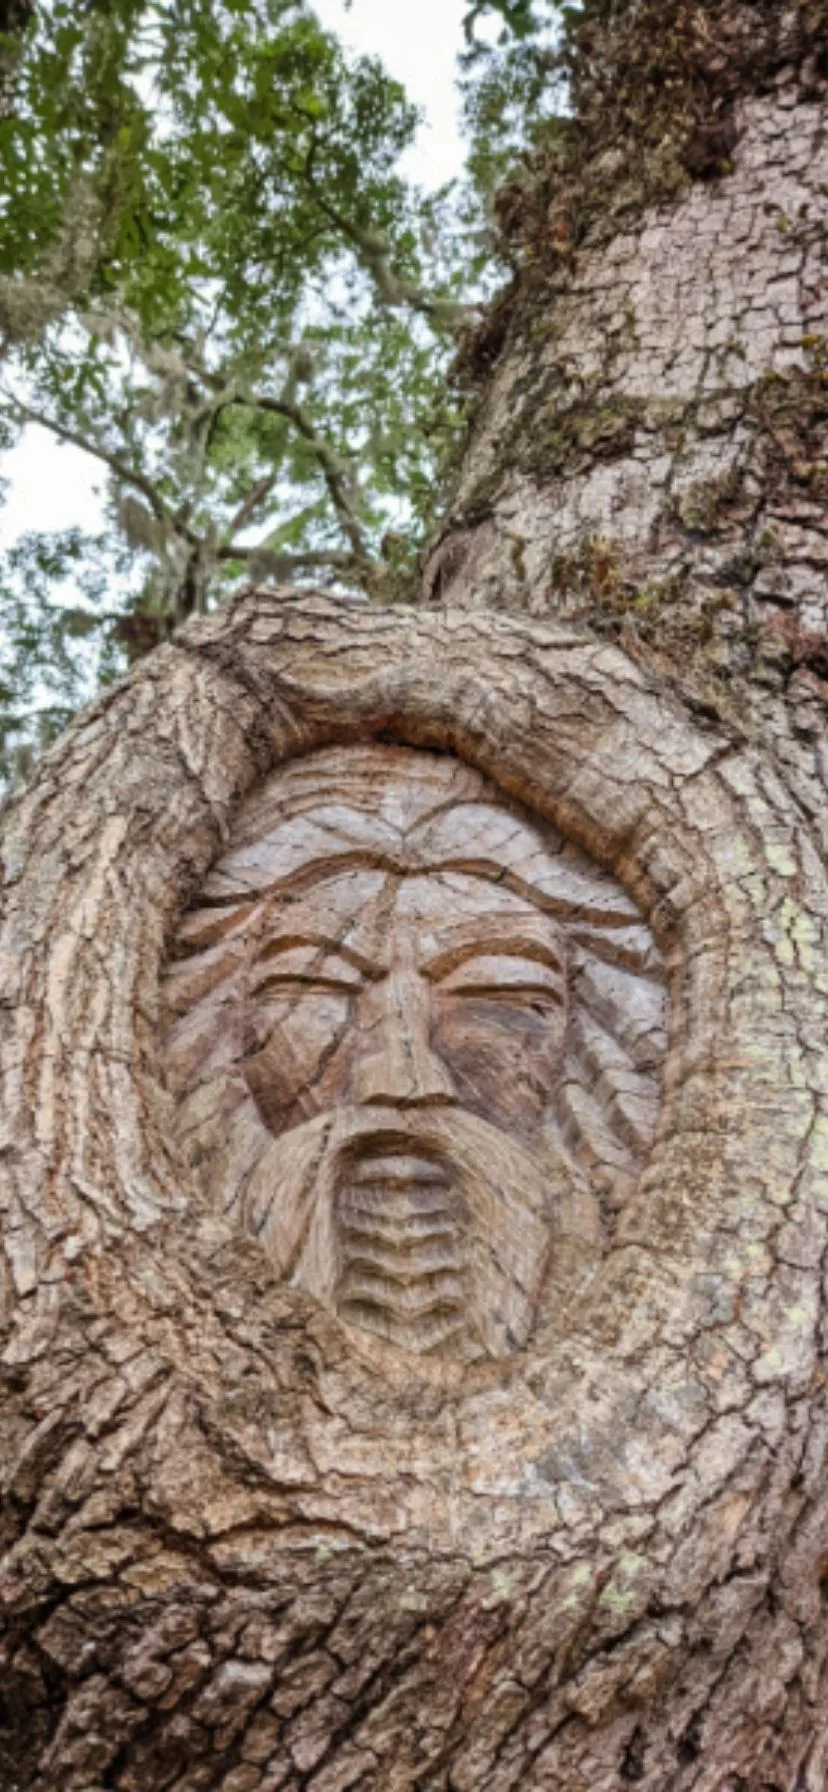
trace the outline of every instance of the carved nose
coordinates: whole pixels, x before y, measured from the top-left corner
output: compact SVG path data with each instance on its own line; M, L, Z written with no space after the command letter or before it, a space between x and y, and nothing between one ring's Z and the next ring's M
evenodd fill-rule
M391 972L374 990L375 1012L366 1021L364 1050L354 1066L352 1086L354 1099L360 1104L431 1105L456 1100L450 1076L430 1046L430 992L427 984L416 975Z

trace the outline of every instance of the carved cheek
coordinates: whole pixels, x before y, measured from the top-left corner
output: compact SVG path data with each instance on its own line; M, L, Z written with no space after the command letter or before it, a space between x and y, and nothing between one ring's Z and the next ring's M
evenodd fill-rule
M533 1132L544 1120L563 1050L566 1017L562 1008L550 1003L535 1008L518 1001L444 995L438 998L434 1045L453 1077L459 1100L472 1111L517 1135Z
M277 1134L325 1109L335 1101L345 1075L344 1054L340 1049L351 1019L351 1001L348 995L328 992L310 992L259 1007L249 1018L249 1046L244 1065L246 1079L264 1121Z

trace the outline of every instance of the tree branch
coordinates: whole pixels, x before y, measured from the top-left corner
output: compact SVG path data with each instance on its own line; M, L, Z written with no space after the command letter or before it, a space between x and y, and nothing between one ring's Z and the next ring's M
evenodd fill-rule
M120 479L142 493L158 520L166 524L193 547L199 546L199 537L172 512L151 481L137 469L130 466L116 454L23 402L14 394L7 391L6 395L19 415L27 421L39 424L60 439L78 448L103 462Z
M230 521L227 532L230 541L251 522L256 512L269 495L277 481L278 474L274 472L265 476L253 486Z
M347 493L347 470L327 441L319 435L307 413L295 400L283 396L276 398L240 393L230 402L280 416L290 422L308 444L319 463L332 502L344 534L350 543L354 556L364 563L372 559L366 544L364 532Z
M453 333L480 313L480 308L432 293L392 269L387 239L379 232L362 228L344 215L330 200L317 179L314 164L319 143L312 121L302 107L293 102L294 108L312 127L311 141L305 164L305 175L317 203L324 214L356 251L372 280L381 303L390 308L407 307L426 317L435 329Z
M228 382L202 365L192 353L186 351L183 358L186 368L216 395L215 409L235 405L281 416L293 426L306 442L318 461L335 512L355 559L364 566L373 562L362 526L348 492L349 478L347 468L330 444L317 430L309 414L295 399L296 374L292 364L281 394L277 397L253 394ZM227 527L230 540L245 526L253 512L276 482L277 474L265 476L250 492Z
M366 562L351 554L336 550L311 550L295 553L269 548L266 542L253 546L235 546L227 543L217 550L217 559L224 562L238 560L246 561L269 558L279 563L279 567L291 570L326 566L341 571L359 572L364 571Z

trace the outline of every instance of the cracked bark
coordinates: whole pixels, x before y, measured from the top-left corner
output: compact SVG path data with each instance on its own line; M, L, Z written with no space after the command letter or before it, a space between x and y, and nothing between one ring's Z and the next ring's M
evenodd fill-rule
M798 383L818 330L810 234L788 283L789 232L764 228L783 162L794 232L817 200L823 101L794 77L746 104L732 172L579 259L517 315L483 408L448 534L432 560L433 609L384 611L306 594L244 593L214 621L191 624L73 725L5 815L3 970L2 1504L0 1779L9 1792L581 1792L823 1792L828 1779L825 1289L828 1170L824 681L802 644L825 628L819 470L778 496L771 434L751 407L764 369ZM226 843L238 806L274 764L324 745L376 739L453 752L551 823L617 879L644 911L668 966L670 1031L659 1132L598 1271L571 1308L563 1336L443 1378L396 1373L354 1352L334 1313L274 1278L262 1249L217 1214L177 1143L173 1103L162 1076L160 981L179 919ZM651 321L611 377L645 412L609 459L557 434L545 467L537 405L568 415L557 356L592 367L606 307L620 304L619 256ZM709 300L727 334L738 313L751 378L722 394L714 349L694 350L687 329ZM774 522L773 591L715 581ZM670 449L661 406L670 367L685 411L682 449ZM760 328L745 294L753 279L792 307ZM718 270L739 208L750 221L727 283ZM517 465L501 437L507 414L539 460ZM718 480L735 467L751 498L722 502ZM726 590L730 623L707 627L706 597ZM643 274L683 263L686 289ZM686 487L704 511L696 526L676 509Z

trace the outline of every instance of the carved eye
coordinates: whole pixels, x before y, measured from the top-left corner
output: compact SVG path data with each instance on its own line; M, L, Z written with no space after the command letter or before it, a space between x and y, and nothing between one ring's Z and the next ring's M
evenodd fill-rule
M362 987L363 978L358 969L328 948L324 942L305 942L301 944L282 946L277 941L261 955L255 970L250 994L254 1000L269 1000L282 996L293 1001L307 995L348 995Z
M247 1052L257 1053L290 1039L294 1050L297 1038L301 1039L302 1057L315 1060L347 1024L352 999L364 982L359 971L327 947L327 942L306 941L301 944L274 942L263 952L254 968L246 1011Z
M545 986L526 983L515 984L482 982L455 985L448 993L454 996L471 997L488 1001L508 1001L517 1005L533 1006L543 1011L550 1005L561 1005L561 996L559 992Z
M516 955L498 954L486 956L479 955L464 961L440 981L441 993L454 997L473 999L490 1004L506 1004L512 1009L530 1009L539 1015L544 1015L564 1004L564 986L562 977L556 968L537 959Z
M280 973L275 973L264 981L257 984L253 993L257 998L283 995L292 997L305 995L336 994L348 995L355 989L359 987L359 983L341 981L331 977Z

